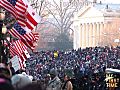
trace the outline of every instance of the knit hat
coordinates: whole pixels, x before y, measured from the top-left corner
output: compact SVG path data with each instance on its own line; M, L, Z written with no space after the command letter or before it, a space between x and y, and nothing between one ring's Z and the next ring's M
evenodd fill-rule
M74 76L74 72L72 70L68 69L65 70L65 75L67 75L67 76L72 78Z
M55 69L51 69L50 72L50 74L57 76L58 74L57 70Z
M15 88L21 88L27 85L32 83L32 81L28 76L21 74L17 74L15 75L11 78L12 84Z

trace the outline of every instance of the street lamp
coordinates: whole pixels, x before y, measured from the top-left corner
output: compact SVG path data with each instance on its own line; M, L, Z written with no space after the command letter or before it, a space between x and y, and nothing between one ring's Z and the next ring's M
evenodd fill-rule
M5 10L2 8L0 8L0 63L6 63L7 61L7 56L8 52L7 54L8 49L4 44L5 35L7 31L7 30L4 24L5 14Z
M5 25L3 23L2 30L2 34L6 34L7 33L7 29Z

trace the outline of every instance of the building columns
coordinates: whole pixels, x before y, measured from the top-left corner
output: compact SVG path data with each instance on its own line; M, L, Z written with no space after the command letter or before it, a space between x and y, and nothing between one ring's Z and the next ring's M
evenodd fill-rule
M96 23L97 25L96 34L97 38L96 42L97 40L97 44L99 47L100 43L100 23Z
M87 22L86 27L86 47L89 47L89 24Z
M92 38L93 34L93 25L94 24L90 23L89 32L89 47L92 47L93 42Z
M80 36L79 34L80 40L80 47L82 47L82 27L83 27L81 23L80 26L80 31L79 32Z
M96 31L97 27L96 29L96 23L93 23L93 31L92 40L93 42L92 47L95 47L96 46L96 42L97 38Z
M101 45L102 39L101 40L103 33L104 29L104 25L105 24L101 23L97 22L99 23L94 23L80 24L79 32L77 33L79 33L79 37L77 38L79 41L79 47L85 48L88 47L94 47L100 45Z
M82 38L82 48L85 48L85 37L86 39L85 34L85 24L82 24L82 36L81 34Z
M104 43L102 39L104 36L104 25L102 21L100 24L100 44L101 42L104 46Z

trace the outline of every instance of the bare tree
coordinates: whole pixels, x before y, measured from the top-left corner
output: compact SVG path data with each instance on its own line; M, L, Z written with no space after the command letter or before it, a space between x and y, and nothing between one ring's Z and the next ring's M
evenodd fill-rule
M71 0L68 2L63 2L63 0L60 0L56 2L55 0L52 0L52 4L50 1L49 4L51 7L52 8L47 7L48 11L52 17L53 18L55 19L53 21L49 21L49 23L55 25L60 32L61 33L66 31L69 30L72 23L71 18L73 17L73 13L75 12L77 7L75 5L74 9L72 4L74 1L75 0Z
M85 0L28 0L31 4L33 7L34 8L35 8L37 12L37 14L38 12L42 19L43 18L47 16L49 18L53 18L45 21L48 22L50 24L54 25L57 29L57 30L61 32L65 32L71 29L71 26L73 22L71 20L73 16L74 12L79 10L83 4L84 1L87 1ZM43 25L43 22L42 23Z
M69 35L68 37L70 30L72 30L71 26L73 22L71 19L72 19L75 12L77 12L82 4L81 5L82 1L81 3L80 0L57 0L58 1L54 0L51 0L46 7L49 13L49 17L53 19L51 20L46 21L56 27L57 33L57 37L54 37L55 43L56 41L55 46L55 48L58 49L62 49L66 50L64 49L72 48L72 44L71 46L72 42L71 44L72 41L69 40Z
M34 8L39 15L42 16L43 12L44 12L45 6L46 5L45 0L28 0L33 8Z
M49 33L51 34L49 38L50 40L50 38L54 38L55 41L56 36L58 36L58 38L61 36L59 35L63 36L63 33L68 36L70 30L72 30L71 26L73 22L71 19L73 18L74 12L78 11L82 6L83 5L83 1L87 1L85 0L28 0L32 3L31 4L36 10L43 19L43 23L42 21L39 25L41 26L36 29L41 31L39 32L42 33L42 37L45 38L46 38L46 34L45 36L44 31L46 28L46 26L48 30L49 29L51 28L52 32L55 32L53 33ZM59 41L62 41L62 37L61 40ZM47 18L47 19L44 18L48 17ZM59 39L56 39L56 41L57 40ZM51 27L48 27L49 26ZM48 37L48 34L47 35ZM53 34L55 35L52 35Z

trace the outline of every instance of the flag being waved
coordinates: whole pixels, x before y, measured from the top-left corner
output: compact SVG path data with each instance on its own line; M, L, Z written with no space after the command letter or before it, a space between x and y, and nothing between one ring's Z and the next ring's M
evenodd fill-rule
M27 0L22 0L26 7L28 7L26 8L26 13L25 13L25 16L26 16L27 20L28 23L26 25L28 25L29 27L32 26L30 29L33 29L34 26L36 26L39 23L40 23L41 20L40 16L35 11L32 7ZM29 26L29 25L31 25Z
M27 31L30 31L34 29L40 21L41 20L40 17L35 11L32 7L33 6L30 6L29 2L26 1L28 0L0 0L0 6L4 8L10 12L15 18L21 26L26 28Z
M26 59L30 57L28 52L27 51L27 47L26 46L21 40L16 40L18 41L14 41L10 43L10 53L13 58L16 54L20 59L21 61L21 63L23 63L27 60ZM26 51L27 53L26 55Z
M24 44L32 50L36 49L35 48L34 42L35 44L37 42L39 38L39 34L38 33L34 33L32 32L28 33L19 25L20 24L16 22L11 30L7 31L13 36L16 37L21 40Z

